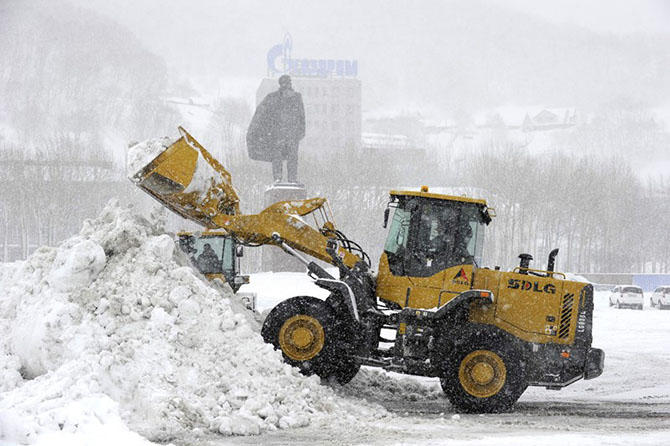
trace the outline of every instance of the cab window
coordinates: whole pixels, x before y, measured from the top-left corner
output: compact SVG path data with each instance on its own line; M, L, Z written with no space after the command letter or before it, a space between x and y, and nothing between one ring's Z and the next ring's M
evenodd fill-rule
M411 213L409 209L405 209L403 201L399 206L395 209L384 249L388 257L391 273L395 275L404 275L404 257L406 250L408 237L409 233Z
M235 269L236 256L235 253L235 245L232 238L226 237L223 238L224 242L222 261L222 268L225 272L230 271L234 271Z
M401 198L394 214L385 248L392 274L416 277L428 277L450 267L462 264L470 264L480 259L483 245L483 229L485 224L481 211L476 205L440 200L413 198Z
M482 264L482 259L486 224L484 223L481 209L475 206L463 206L461 220L469 225L469 229L465 228L465 240L469 239L466 246L467 257L468 263L472 261L478 264Z
M191 259L197 267L200 272L204 274L222 273L222 258L224 242L224 237L203 237L201 238L196 238L194 245L195 251Z
M189 257L194 266L203 274L215 274L234 275L236 267L235 245L233 239L225 236L204 236L200 237L192 236L184 236L180 238L180 247Z

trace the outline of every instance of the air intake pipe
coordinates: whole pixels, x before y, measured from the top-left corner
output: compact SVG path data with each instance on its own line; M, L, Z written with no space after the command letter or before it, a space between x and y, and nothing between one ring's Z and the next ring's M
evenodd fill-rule
M530 263L533 259L532 254L523 253L519 255L520 261L520 273L523 274L528 274L528 271Z

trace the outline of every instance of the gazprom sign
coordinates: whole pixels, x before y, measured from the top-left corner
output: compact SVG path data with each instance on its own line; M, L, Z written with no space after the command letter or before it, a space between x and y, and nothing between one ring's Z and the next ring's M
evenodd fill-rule
M267 63L268 75L273 76L287 74L294 76L305 77L315 77L326 78L335 76L344 77L356 77L358 73L358 60L316 59L300 59L291 57L292 41L290 34L286 34L282 43L273 46L267 53Z

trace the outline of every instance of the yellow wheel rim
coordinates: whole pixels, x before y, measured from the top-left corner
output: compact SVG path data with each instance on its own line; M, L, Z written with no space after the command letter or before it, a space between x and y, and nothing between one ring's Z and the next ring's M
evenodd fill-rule
M295 315L284 322L279 332L279 343L282 350L289 358L298 361L304 361L312 359L322 350L325 340L325 335L324 330L321 324L316 318L306 315Z
M477 350L467 355L461 362L459 369L459 376L460 384L466 392L475 397L484 398L490 397L498 393L504 385L506 380L506 367L503 361L498 354L488 350Z

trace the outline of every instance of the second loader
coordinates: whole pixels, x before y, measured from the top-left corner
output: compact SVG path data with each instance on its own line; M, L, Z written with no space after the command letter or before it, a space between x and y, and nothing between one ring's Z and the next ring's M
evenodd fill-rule
M391 190L383 222L389 233L375 274L365 251L337 229L325 198L277 202L256 215L241 214L230 174L190 135L180 127L181 137L130 178L141 188L176 213L235 239L241 245L276 245L302 261L315 284L331 293L325 301L309 296L297 296L281 302L266 317L261 334L266 341L282 351L285 361L306 373L347 384L364 364L395 372L439 378L444 391L456 410L467 412L497 412L509 410L529 385L559 389L581 379L593 379L603 372L604 351L592 347L593 288L590 284L567 280L564 274L554 271L556 250L551 252L546 269L530 268L531 255L520 254L520 265L510 272L480 266L485 229L495 215L485 200L432 193L426 186L417 191ZM336 278L307 256L335 265L340 272ZM201 171L213 172L203 182Z

